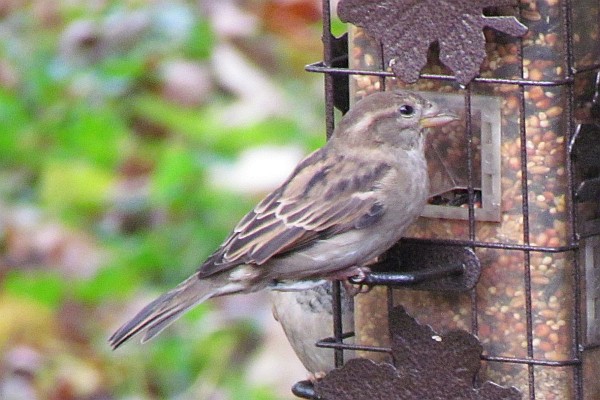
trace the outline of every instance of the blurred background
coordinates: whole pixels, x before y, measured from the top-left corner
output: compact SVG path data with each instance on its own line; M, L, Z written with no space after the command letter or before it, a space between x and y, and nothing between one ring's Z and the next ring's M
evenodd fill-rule
M303 72L304 65L321 59L321 0L61 0L0 0L0 398L4 400L31 399L83 399L291 399L290 385L307 377L272 317L266 293L221 299L200 305L157 338L143 346L136 340L113 352L106 342L112 332L147 302L189 276L261 197L283 180L303 155L324 143L322 76ZM336 21L338 32L345 29Z

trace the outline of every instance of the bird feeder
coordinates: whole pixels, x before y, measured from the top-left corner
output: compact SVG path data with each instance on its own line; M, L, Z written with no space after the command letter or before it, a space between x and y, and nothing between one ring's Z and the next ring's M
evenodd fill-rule
M308 66L309 71L324 73L328 132L335 126L334 106L344 112L351 103L373 92L401 88L416 91L461 115L461 120L429 133L427 154L431 184L429 204L403 240L383 257L389 275L375 275L371 292L356 296L355 345L346 345L344 327L335 319L331 336L318 345L332 348L339 368L315 385L316 395L321 398L374 398L360 392L378 388L392 391L386 398L434 398L441 382L411 379L407 368L426 371L448 355L442 343L455 343L467 367L450 363L455 371L471 371L472 394L443 398L536 399L600 399L600 271L600 0L340 0L336 10L341 20L348 23L348 37L336 38L330 33L330 3L323 0L325 60ZM344 350L359 350L373 365L343 360ZM409 279L394 285L393 269L413 271ZM393 391L419 384L418 397ZM349 382L361 382L347 397ZM460 381L445 377L446 389ZM429 339L419 344L416 331ZM475 342L452 332L465 332ZM440 351L423 352L429 346ZM423 366L410 364L418 358Z

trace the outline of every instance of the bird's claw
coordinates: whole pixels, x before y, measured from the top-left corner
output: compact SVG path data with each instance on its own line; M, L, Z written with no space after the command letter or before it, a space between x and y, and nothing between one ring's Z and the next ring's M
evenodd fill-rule
M314 384L323 379L328 374L324 371L320 371L318 372L309 374L308 379L310 382Z
M370 275L371 269L368 267L363 267L355 267L347 271L345 280L343 280L343 284L345 289L348 294L353 297L359 294L364 293L368 293L371 289L371 287L362 283L366 278L369 273Z

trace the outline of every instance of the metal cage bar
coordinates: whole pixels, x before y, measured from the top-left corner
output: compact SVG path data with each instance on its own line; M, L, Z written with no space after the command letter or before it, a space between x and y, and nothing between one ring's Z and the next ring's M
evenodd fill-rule
M585 346L582 334L582 296L581 289L583 278L580 271L579 256L582 238L587 236L578 234L578 218L575 191L575 174L570 161L566 163L568 195L567 218L571 234L566 243L558 246L539 246L531 242L529 190L526 116L527 110L526 89L533 86L564 89L566 94L566 118L565 137L570 139L574 132L575 96L574 84L578 75L593 72L600 73L600 63L594 63L581 68L575 66L573 48L573 0L562 0L563 17L560 29L564 37L564 51L567 67L566 75L552 80L533 80L524 77L523 61L524 47L520 40L520 78L503 78L475 77L470 85L463 87L466 113L468 187L468 239L422 239L406 238L406 242L429 243L447 246L466 246L474 249L492 249L517 251L523 254L523 281L525 292L526 340L526 357L509 357L482 355L482 360L495 363L508 363L526 365L528 378L528 394L524 396L532 400L536 400L536 367L558 367L571 368L575 400L584 399L583 371L583 351L595 346ZM472 147L473 136L471 106L473 84L482 85L515 85L518 89L518 101L521 172L521 203L523 219L523 244L498 242L477 240L474 204L474 157ZM571 254L574 264L572 278L572 331L571 356L560 360L547 360L536 357L534 345L531 263L532 254L537 252L555 254ZM334 126L334 75L363 75L380 77L381 87L385 89L386 79L394 76L391 72L380 70L375 71L360 69L334 67L331 25L331 6L329 0L323 0L323 30L324 60L306 66L306 71L324 74L327 137L331 136ZM337 283L334 287L334 319L332 323L332 336L319 341L316 346L334 349L335 365L339 368L343 363L343 350L355 350L390 353L391 348L350 344L343 342L354 333L344 333L341 321L340 288ZM476 289L470 291L471 303L471 332L478 334L478 317L479 313ZM454 76L422 73L421 80L454 81ZM393 306L392 289L388 287L388 305ZM569 140L565 140L565 158L569 156L568 147Z

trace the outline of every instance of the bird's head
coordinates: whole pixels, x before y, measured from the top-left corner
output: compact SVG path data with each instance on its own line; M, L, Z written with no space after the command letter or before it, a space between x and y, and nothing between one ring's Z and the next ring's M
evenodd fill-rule
M458 119L457 115L441 109L436 103L430 101L415 93L404 91L390 91L374 93L357 102L344 117L334 132L333 138L340 139L354 145L373 143L390 145L394 147L399 147L409 150L422 142L425 129L441 126Z

